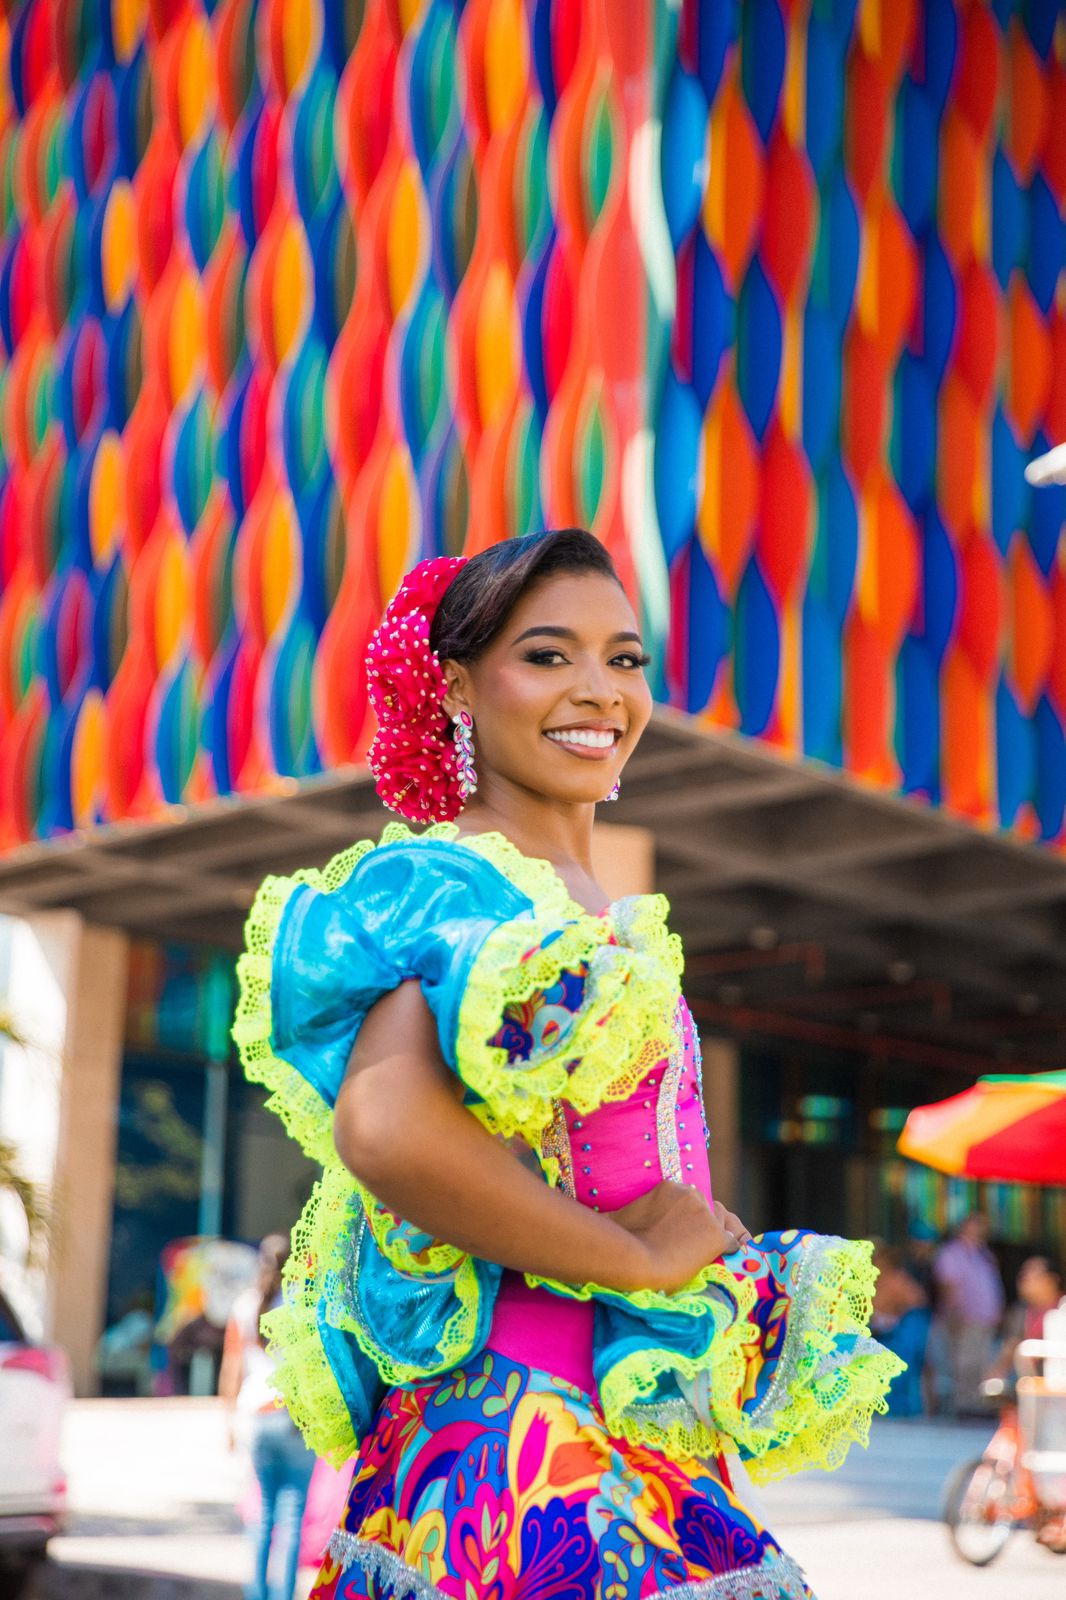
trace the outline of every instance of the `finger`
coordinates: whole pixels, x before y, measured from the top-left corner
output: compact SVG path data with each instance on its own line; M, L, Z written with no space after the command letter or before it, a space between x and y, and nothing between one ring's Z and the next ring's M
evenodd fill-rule
M736 1214L729 1214L725 1223L743 1244L754 1238L751 1232Z

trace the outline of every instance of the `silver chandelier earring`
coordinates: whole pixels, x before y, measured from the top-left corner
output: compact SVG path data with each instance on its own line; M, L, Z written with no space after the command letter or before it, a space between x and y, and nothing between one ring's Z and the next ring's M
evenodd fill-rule
M617 779L612 789L605 798L605 802L615 801L619 798L620 788L620 780Z
M473 730L473 721L469 712L461 709L452 719L455 725L453 732L456 755L457 774L463 802L477 791L477 776L474 763Z

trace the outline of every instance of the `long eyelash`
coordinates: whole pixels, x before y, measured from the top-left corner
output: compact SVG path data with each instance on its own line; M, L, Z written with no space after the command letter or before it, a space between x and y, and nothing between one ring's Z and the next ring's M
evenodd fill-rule
M526 652L524 659L529 662L536 664L542 661L544 657L561 656L562 652L557 649L549 648L542 648ZM631 652L626 652L626 654L636 667L644 668L651 663L652 657L647 653L636 654Z

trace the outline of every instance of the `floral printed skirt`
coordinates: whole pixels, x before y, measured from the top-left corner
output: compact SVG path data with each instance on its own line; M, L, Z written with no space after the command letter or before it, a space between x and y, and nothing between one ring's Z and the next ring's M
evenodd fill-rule
M488 1351L473 1364L413 1389L389 1391L357 1459L352 1489L311 1600L611 1600L812 1600L801 1571L705 1465L611 1438L593 1398L550 1374Z

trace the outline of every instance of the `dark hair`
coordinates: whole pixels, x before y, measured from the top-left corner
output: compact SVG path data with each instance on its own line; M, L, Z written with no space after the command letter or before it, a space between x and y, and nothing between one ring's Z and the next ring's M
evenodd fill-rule
M476 660L501 632L518 602L535 582L561 571L599 573L621 583L610 556L597 537L582 529L547 530L504 540L473 556L461 569L445 591L431 623L430 644L440 659L467 663Z
M1045 1273L1054 1278L1061 1284L1063 1280L1063 1275L1054 1256L1048 1252L1038 1250L1026 1256L1021 1262L1018 1269L1019 1275L1025 1268L1038 1263Z
M258 1287L260 1299L256 1325L260 1342L265 1344L266 1339L261 1326L261 1319L274 1305L281 1291L282 1273L290 1252L290 1240L280 1233L266 1236L260 1243L258 1255Z

